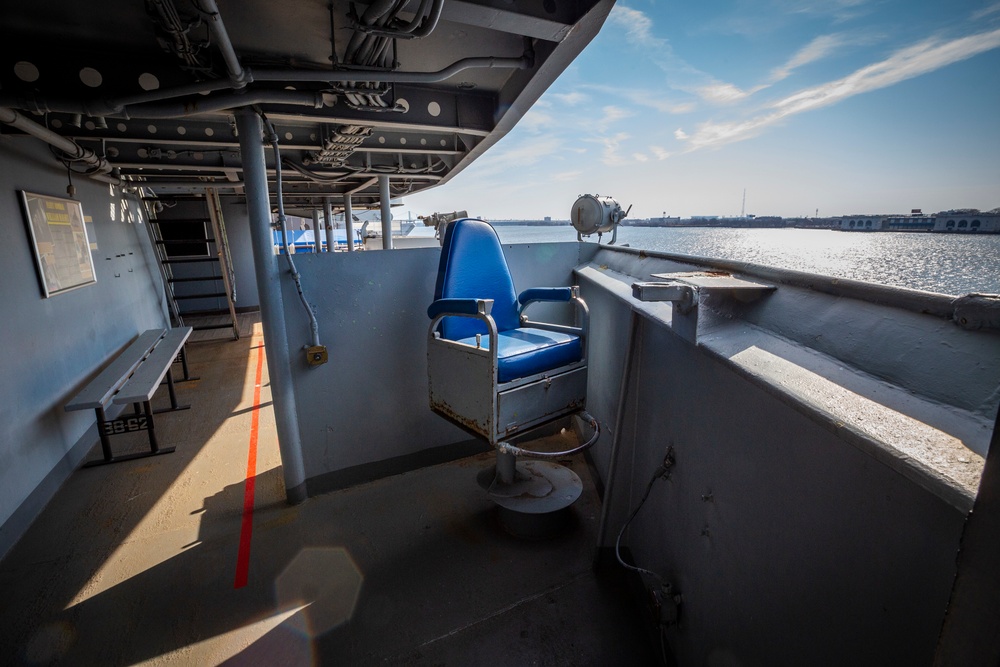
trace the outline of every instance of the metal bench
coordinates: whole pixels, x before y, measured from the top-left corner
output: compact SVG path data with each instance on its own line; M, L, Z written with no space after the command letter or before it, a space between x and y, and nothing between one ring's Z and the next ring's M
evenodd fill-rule
M174 329L157 329L146 331L124 350L64 408L68 411L94 408L104 458L84 463L85 467L117 462L174 452L175 447L159 448L154 427L153 414L188 409L189 405L177 405L171 366L176 361L183 362L184 380L197 379L189 377L186 359L183 348L192 331L190 326ZM116 456L111 451L110 436L146 430L151 451ZM154 411L149 403L163 380L165 376L172 407ZM105 411L111 404L120 405L133 404L133 412L108 420Z

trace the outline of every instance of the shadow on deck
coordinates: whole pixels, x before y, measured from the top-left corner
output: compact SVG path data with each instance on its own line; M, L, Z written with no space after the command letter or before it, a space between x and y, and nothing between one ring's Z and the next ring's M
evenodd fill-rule
M193 405L192 411L165 416L156 423L161 442L178 446L176 454L75 472L24 537L0 564L0 585L4 592L0 656L13 664L454 665L659 665L645 633L644 621L618 572L595 571L591 564L601 508L584 461L570 463L586 484L565 531L541 542L514 539L500 528L493 505L476 483L476 473L493 462L486 454L315 497L296 507L286 505L264 364L259 411L251 403L260 338L259 325L251 337L188 346L193 373L202 380L180 385L180 399ZM251 421L256 411L260 420L251 539L245 533L244 502ZM247 586L234 587L240 543L250 540Z

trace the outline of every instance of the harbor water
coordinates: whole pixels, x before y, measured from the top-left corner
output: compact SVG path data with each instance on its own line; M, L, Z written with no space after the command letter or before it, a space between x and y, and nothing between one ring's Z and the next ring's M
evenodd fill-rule
M712 228L654 228L620 227L617 244L644 249L697 256L723 258L814 273L953 295L972 293L1000 294L1000 235L971 235L887 232L879 233L853 233L828 230ZM570 226L496 226L496 230L504 243L521 243L575 240L575 232Z

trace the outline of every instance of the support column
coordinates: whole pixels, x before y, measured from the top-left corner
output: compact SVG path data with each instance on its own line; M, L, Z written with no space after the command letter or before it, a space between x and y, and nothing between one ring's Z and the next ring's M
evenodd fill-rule
M352 209L352 196L350 193L346 193L344 197L345 232L346 236L348 253L355 251L354 238L353 212Z
M324 215L327 244L327 252L334 252L335 248L335 239L333 229L334 225L333 218L331 197L326 197L324 200Z
M393 249L392 236L390 196L389 191L389 175L382 174L378 176L381 211L382 227L382 245L383 249Z
M272 250L271 219L261 122L252 110L243 107L236 114L243 167L255 273L258 290L268 369L287 500L292 504L297 504L306 499L305 476L291 369L291 359L283 309L278 261Z
M314 208L312 218L313 216L314 248L314 252L319 254L322 250L322 240L321 229L322 225L320 215L320 211Z

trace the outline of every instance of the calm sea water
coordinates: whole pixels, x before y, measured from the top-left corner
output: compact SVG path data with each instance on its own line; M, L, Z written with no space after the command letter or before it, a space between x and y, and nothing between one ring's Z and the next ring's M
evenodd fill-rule
M638 228L622 227L618 235L618 243L637 248L700 256L724 258L821 274L954 295L976 292L1000 294L1000 235L958 235L903 233L854 233L825 230L705 228ZM497 230L502 242L516 243L575 240L575 231L570 227L533 227L497 226Z

